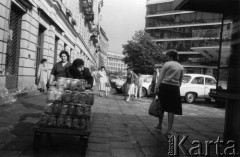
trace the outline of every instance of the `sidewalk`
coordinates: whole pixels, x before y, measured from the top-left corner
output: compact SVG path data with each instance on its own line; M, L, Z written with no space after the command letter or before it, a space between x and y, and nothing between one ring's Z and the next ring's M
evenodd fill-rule
M148 115L148 109L152 99L140 99L128 102L124 101L122 96L114 95L106 98L96 97L96 102L98 102L93 108L93 117L92 132L89 141L89 143L86 154L87 157L109 156L120 157L139 157L143 156L154 157L163 157L168 155L169 144L167 139L164 135L167 128L167 117L166 113L163 123L163 129L161 133L153 127L158 123L157 118ZM196 145L191 144L194 139L202 142L202 144L209 140L216 141L218 136L222 139L224 123L224 109L219 109L205 106L189 104L184 104L183 106L184 116L176 116L173 128L174 135L180 135L181 139L184 136L189 136L184 145L188 149ZM216 156L215 146L210 147L211 156ZM186 156L181 151L180 152L180 156ZM205 148L203 144L203 151Z
M156 130L152 129L155 123L156 123L156 119L151 117L147 115L145 110L148 108L150 100L143 99L131 102L124 102L122 96L112 96L105 98L101 98L97 97L96 100L99 103L93 107L93 115L92 132L90 137L88 146L86 154L87 157L99 157L97 156L108 157L112 156L117 157L135 157L150 156L154 157L160 156L162 157L167 156L167 139Z
M95 103L92 109L92 117L91 134L88 141L88 147L85 156L90 157L165 157L168 153L169 144L167 139L164 135L167 127L167 116L165 113L162 132L154 129L154 125L158 122L157 118L148 115L148 108L151 102L151 98L144 98L128 102L124 101L122 95L111 95L108 97L100 97L95 94ZM66 157L83 156L77 151L80 149L75 137L59 136L55 136L50 143L47 139L43 139L40 153L35 153L32 146L33 142L33 135L32 128L38 120L45 105L45 95L38 95L36 96L27 96L21 97L17 103L9 105L0 106L0 156L7 157L28 157L32 156L51 157ZM215 141L219 135L222 138L224 123L224 110L206 106L200 104L183 104L183 116L177 116L174 122L173 130L175 135L188 135L189 137L184 145L186 149L190 148L192 140L198 140L203 142L207 140L211 140ZM216 156L215 147L211 147L212 156ZM180 150L180 156L185 156ZM205 149L203 145L203 150Z

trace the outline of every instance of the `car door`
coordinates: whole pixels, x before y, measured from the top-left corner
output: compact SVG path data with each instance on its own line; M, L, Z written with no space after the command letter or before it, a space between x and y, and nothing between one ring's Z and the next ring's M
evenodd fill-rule
M216 80L212 78L206 77L205 78L205 92L204 90L205 96L203 97L207 98L211 98L209 96L210 89L215 89L216 87Z
M204 77L200 76L198 76L194 78L191 82L191 88L188 89L191 90L193 92L197 93L199 99L200 98L204 98L205 89L204 84Z

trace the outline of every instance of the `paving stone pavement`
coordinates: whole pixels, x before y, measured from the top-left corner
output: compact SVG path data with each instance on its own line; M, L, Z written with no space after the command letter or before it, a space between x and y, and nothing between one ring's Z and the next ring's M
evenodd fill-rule
M91 133L88 141L88 145L85 154L79 153L80 147L79 148L78 138L65 136L53 136L49 142L48 137L43 137L41 144L41 148L39 152L33 151L33 135L32 128L38 120L45 105L45 95L27 96L20 98L18 102L14 104L0 106L0 157L28 157L32 156L41 157L73 157L77 156L96 157L161 157L168 156L169 148L169 140L164 136L167 126L167 114L165 114L162 132L153 128L158 121L157 118L148 115L148 109L151 102L151 98L142 98L128 102L124 101L122 95L113 94L107 97L100 97L95 94L95 103L92 108L91 125ZM209 140L216 141L218 136L222 139L224 123L224 109L215 108L200 102L195 104L183 104L183 116L176 116L173 128L173 134L172 138L178 135L180 140L184 136L189 136L183 146L188 150L194 146L192 142L197 140L202 142L203 150L206 150L204 142ZM214 144L210 149L211 156L217 156ZM179 156L186 156L180 149Z

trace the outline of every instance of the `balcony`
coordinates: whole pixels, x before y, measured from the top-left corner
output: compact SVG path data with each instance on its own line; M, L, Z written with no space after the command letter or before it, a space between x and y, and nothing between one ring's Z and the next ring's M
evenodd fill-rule
M85 14L85 19L88 21L93 21L94 19L94 11L93 13L92 9L88 8L86 8L84 12Z
M72 17L72 13L67 7L66 12L67 17Z
M88 6L91 7L93 6L93 1L92 0L88 0Z
M77 25L77 23L75 19L72 19L71 22L73 25Z
M82 7L84 8L88 8L88 1L86 0L82 0L81 3Z
M97 32L96 31L98 32L98 25L91 23L89 23L89 30L93 32Z

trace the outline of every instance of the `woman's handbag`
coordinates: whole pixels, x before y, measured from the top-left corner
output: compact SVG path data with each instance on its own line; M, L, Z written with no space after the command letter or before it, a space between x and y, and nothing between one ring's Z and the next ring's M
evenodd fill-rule
M162 110L162 105L160 103L159 99L156 97L155 97L152 102L149 108L149 112L148 110L149 115L156 117L160 117L161 116L163 111Z

